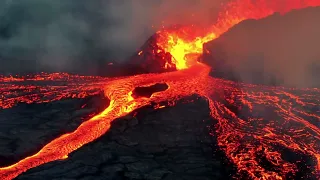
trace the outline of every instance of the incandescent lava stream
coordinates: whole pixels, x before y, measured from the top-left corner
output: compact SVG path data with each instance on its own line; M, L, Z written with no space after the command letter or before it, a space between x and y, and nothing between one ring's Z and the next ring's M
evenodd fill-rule
M16 163L7 167L0 168L0 177L5 180L14 178L29 169L51 161L67 158L69 154L84 145L95 140L107 132L112 121L117 118L128 114L135 110L144 106L165 101L175 101L183 97L196 94L207 98L213 119L218 122L213 133L217 136L218 144L228 158L237 168L239 176L244 176L254 179L283 179L294 176L299 170L299 166L306 162L295 162L285 157L282 152L287 151L294 154L303 154L309 157L313 163L309 166L310 176L319 177L320 167L320 128L316 125L320 123L319 112L311 113L310 109L320 106L320 102L316 99L320 96L320 89L296 89L280 87L272 87L238 83L209 76L210 67L197 61L202 52L202 44L212 40L234 25L245 19L253 18L257 19L265 17L275 12L280 12L284 13L294 9L320 5L320 1L283 0L281 7L274 1L259 0L255 2L248 0L243 1L233 1L227 5L214 26L204 29L197 29L193 27L181 27L160 30L157 34L157 49L152 53L159 53L168 52L172 55L170 61L164 63L164 68L169 68L173 63L178 71L168 72L157 74L147 74L111 79L101 79L93 81L88 81L86 86L91 92L103 86L105 95L110 101L109 107L99 114L81 124L75 131L58 137L43 147L39 152ZM147 96L134 96L134 90L138 87L148 87L156 84L166 84L167 88ZM74 84L75 92L80 91L85 85L79 87ZM12 107L15 101L7 104ZM10 82L10 78L1 78ZM147 52L139 51L139 55ZM50 97L48 101L56 99ZM267 162L268 166L262 162Z

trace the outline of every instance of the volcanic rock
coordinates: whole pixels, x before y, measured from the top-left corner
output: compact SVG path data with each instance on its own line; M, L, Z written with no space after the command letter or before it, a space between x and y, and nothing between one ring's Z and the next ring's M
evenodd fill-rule
M4 109L0 111L0 166L4 166L13 164L20 160L37 152L46 144L55 138L61 135L74 130L85 120L91 116L103 110L108 105L102 95L97 95L82 99L67 99L48 103L38 104L21 104L9 109ZM81 108L82 104L86 104L86 107Z
M276 14L260 20L246 20L236 25L218 38L204 45L204 49L203 61L213 67L211 74L213 76L249 83L275 85L281 85L293 87L320 87L319 75L320 69L320 55L319 51L320 43L320 27L319 23L320 15L320 7L316 7L292 11L284 15Z
M141 74L154 73L158 73L174 71L176 70L176 65L172 62L173 58L171 54L167 52L165 52L162 48L157 45L157 40L159 35L156 33L150 37L136 53L135 53L124 62L122 63L117 63L115 62L105 67L105 71L98 75L109 76L107 77L128 76Z
M137 67L139 73L156 73L167 72L176 70L176 68L173 62L172 61L173 57L170 53L166 52L157 45L158 34L156 33L148 39L145 43L136 54L133 55L128 61L128 65L132 67ZM166 62L168 62L170 66L166 68Z
M173 107L169 107L155 110L151 107L144 107L131 114L137 114L128 119L130 116L113 121L110 130L100 138L93 142L86 145L72 153L64 160L51 162L31 169L17 177L17 179L58 179L63 178L84 180L82 179L147 179L153 180L168 179L197 179L201 180L210 179L229 179L230 169L221 165L225 162L223 154L219 154L215 137L209 136L210 128L215 122L211 117L209 113L208 103L205 99L195 96L193 97L188 97L180 101ZM130 144L123 142L124 138L128 142L136 142ZM131 121L137 121L133 127ZM126 130L122 131L124 125Z

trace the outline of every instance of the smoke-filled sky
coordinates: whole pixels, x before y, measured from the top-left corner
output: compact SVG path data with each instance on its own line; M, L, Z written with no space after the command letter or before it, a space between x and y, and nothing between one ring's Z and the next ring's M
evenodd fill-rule
M148 37L152 35L157 29L163 25L178 24L188 24L192 23L209 24L216 18L220 4L224 0L2 0L0 3L0 72L4 73L11 72L36 71L67 71L90 72L94 73L97 69L101 69L107 62L114 61L123 61L140 47Z
M211 59L216 59L217 63L222 64L219 70L227 76L235 76L236 79L249 83L264 83L268 84L273 83L293 87L320 87L320 26L319 22L320 16L320 7L312 7L293 11L283 15L276 14L259 20L247 20L235 26L217 39L205 45L212 54L212 57L208 57L207 62L214 63Z

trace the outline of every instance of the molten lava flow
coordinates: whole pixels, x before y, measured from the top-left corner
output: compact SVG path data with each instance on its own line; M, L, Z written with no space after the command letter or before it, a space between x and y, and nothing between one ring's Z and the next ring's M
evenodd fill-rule
M299 9L314 6L319 6L320 2L319 0L281 0L279 3L279 0L235 0L225 5L218 18L216 23L211 28L201 28L193 26L178 27L174 27L170 29L164 29L157 32L159 36L158 42L158 46L168 52L173 56L176 67L178 70L185 69L193 65L197 61L197 56L191 59L186 57L189 54L196 54L200 55L203 51L203 44L216 38L233 26L246 19L260 19L270 15L276 12L285 13L293 9Z
M215 78L209 76L210 67L196 61L197 57L202 51L202 44L213 39L241 20L251 18L261 18L276 12L285 12L294 9L320 5L320 1L285 0L281 1L285 6L278 7L272 0L259 0L254 3L248 0L235 1L226 5L225 11L221 13L217 23L209 29L195 31L195 27L183 27L159 31L158 46L173 56L178 71L159 74L149 74L113 79L106 79L98 78L93 81L81 81L85 77L79 77L80 83L76 78L69 82L74 85L63 88L68 95L72 92L84 92L86 87L94 91L104 85L105 96L111 100L109 107L99 114L80 125L75 131L61 136L55 139L42 148L39 152L16 163L7 167L0 168L0 176L4 179L11 179L15 177L29 169L51 161L67 158L70 153L101 136L109 130L111 121L127 114L152 102L159 103L163 101L175 101L184 96L189 96L193 94L198 94L208 99L212 117L217 121L214 133L217 137L219 145L231 162L237 167L239 176L256 179L279 179L292 178L302 168L310 171L310 175L319 178L320 168L320 130L318 126L320 119L320 112L313 110L320 106L320 89L293 89L278 87L271 87L237 83ZM19 89L19 84L15 88L13 81L20 81L19 79L1 78L2 82L6 81L1 91L9 93L0 99L4 107L11 107L16 101L31 102L43 102L35 93L30 96L13 91L7 91L12 85L14 89ZM165 84L170 88L163 91L154 93L149 97L132 96L136 87L142 87L151 86L158 83ZM51 93L52 86L46 86L43 90L39 89L39 94ZM55 94L64 94L63 97L70 97L59 90ZM310 159L295 158L301 155ZM28 101L18 98L28 96ZM13 102L7 100L11 97L16 98ZM189 56L193 53L197 56Z
M185 69L193 65L197 62L197 57L191 59L186 57L189 54L196 54L201 55L202 51L203 44L212 40L216 37L215 33L209 33L203 37L198 34L204 34L199 32L195 33L194 31L195 29L191 27L178 27L180 28L175 28L171 30L163 30L158 32L159 37L158 40L158 46L168 52L173 56L175 65L178 70Z
M105 84L105 95L111 99L110 106L100 114L83 123L74 132L60 136L45 146L36 154L26 158L11 166L0 169L0 174L3 179L11 179L30 168L55 160L66 158L68 154L103 135L110 127L110 122L116 118L127 114L136 109L154 102L159 103L163 101L175 101L180 97L196 94L208 98L212 116L218 121L215 133L218 137L218 143L233 163L238 167L239 173L246 172L250 176L254 178L262 177L266 179L270 177L281 179L290 173L294 174L298 170L296 164L284 159L281 155L281 150L286 148L295 153L302 153L313 157L314 164L314 175L319 171L320 141L320 129L314 124L319 123L319 111L316 115L306 111L320 105L319 99L320 91L316 89L302 90L240 84L215 78L208 76L210 68L200 63L185 70L160 74L149 74L111 80ZM149 98L133 98L132 93L135 87L149 86L157 83L164 83L170 86L167 90L155 93ZM271 163L274 171L264 167L260 161L263 157ZM272 115L269 119L265 114Z
M60 100L66 98L84 98L92 95L99 94L104 85L104 81L107 81L107 78L88 76L71 75L64 73L55 73L51 74L41 73L41 74L30 76L31 75L22 77L18 76L0 77L0 109L4 109L13 107L17 103L42 103Z

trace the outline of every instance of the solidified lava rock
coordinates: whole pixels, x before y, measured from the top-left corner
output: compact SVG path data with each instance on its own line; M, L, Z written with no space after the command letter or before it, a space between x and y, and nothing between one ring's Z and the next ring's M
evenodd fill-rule
M14 164L18 161L37 152L46 144L57 137L68 132L72 132L84 121L105 109L109 105L109 101L102 94L80 99L66 99L49 103L35 104L21 104L9 109L0 110L0 166L2 167Z
M143 72L144 73L155 73L172 71L176 70L176 68L172 61L173 58L170 53L166 52L157 45L158 34L154 34L154 35L150 37L142 47L141 47L139 52L138 52L129 59L128 64L133 65L139 65L139 66ZM170 65L170 67L166 68L164 68L167 61Z
M115 64L111 66L106 66L106 72L108 72L108 76L127 76L141 74L154 73L158 73L174 71L176 70L175 64L172 61L173 57L170 53L166 52L157 45L158 34L155 34L150 37L138 51L122 64Z
M141 97L145 97L150 98L152 95L154 93L167 90L169 88L167 84L163 83L157 83L151 86L143 87L136 87L133 91L132 97L135 98Z
M104 180L108 179L117 180L125 179L164 180L175 180L184 179L197 180L230 179L229 175L232 169L223 165L224 161L224 155L219 153L215 137L210 136L210 128L215 121L211 118L207 100L197 96L191 96L179 101L175 106L156 110L151 107L145 107L140 109L128 116L120 118L112 122L110 130L100 138L82 147L69 155L67 159L60 161L56 161L41 165L35 168L31 169L16 178L20 180L26 179L30 180L43 179L70 179L84 180L99 179Z
M295 10L284 15L276 14L260 20L247 20L236 25L218 38L204 45L204 49L203 61L213 67L211 74L213 76L247 83L276 85L280 85L296 87L320 87L319 75L320 69L320 55L319 51L320 43L320 26L319 22L320 16L320 7L315 7L298 10Z

